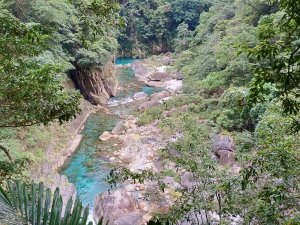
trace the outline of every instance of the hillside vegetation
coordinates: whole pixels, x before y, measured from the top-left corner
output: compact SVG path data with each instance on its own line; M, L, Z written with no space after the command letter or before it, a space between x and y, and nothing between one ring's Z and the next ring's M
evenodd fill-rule
M200 14L199 24L189 36L187 32L179 32L176 40L180 40L176 46L171 69L181 71L184 76L184 93L167 102L162 109L150 109L140 115L140 123L144 124L149 123L159 118L161 128L166 132L184 133L183 139L162 151L162 156L174 162L178 171L189 171L192 175L191 179L195 184L190 191L182 191L177 203L168 215L157 215L161 221L178 221L184 218L189 218L193 224L201 224L201 220L208 222L206 216L215 211L220 224L230 224L230 217L238 215L243 219L243 224L299 224L299 148L300 140L298 132L299 116L299 26L299 1L271 1L223 0L221 1L212 1L209 10ZM211 156L214 155L215 134L221 134L233 138L235 145L230 151L234 151L234 159L229 159L227 166L221 165ZM163 111L175 112L169 117L164 116Z

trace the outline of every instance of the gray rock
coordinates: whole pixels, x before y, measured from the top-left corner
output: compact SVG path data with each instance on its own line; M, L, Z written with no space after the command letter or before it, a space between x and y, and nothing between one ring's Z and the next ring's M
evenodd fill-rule
M149 71L144 65L141 61L137 60L133 63L132 68L134 72L137 77L146 78L149 72Z
M121 121L119 121L116 126L112 131L112 134L115 134L120 135L125 133L126 131L125 124Z
M152 87L158 87L163 88L167 85L166 84L165 82L155 81L150 81L146 83L147 86Z
M137 199L135 199L134 194L123 189L119 189L110 193L103 193L97 196L95 200L93 212L94 220L97 221L103 216L106 222L108 220L110 225L125 225L130 224L135 225L141 224L141 219L142 215L140 213L138 209Z
M163 92L154 93L150 95L150 100L159 100L166 97L170 96L170 93L167 91L161 91Z
M234 157L235 145L232 138L231 137L220 134L213 136L213 151L219 162L223 165L228 164L232 165L234 161Z
M164 178L163 181L165 184L172 188L176 190L177 189L181 189L182 187L179 183L175 181L173 177L170 177L168 176Z
M128 150L126 151L122 151L119 156L120 160L121 160L125 163L129 163L135 160L135 158L136 154L132 151Z
M172 79L171 75L169 73L163 72L157 72L155 73L150 75L150 81L168 81Z
M164 117L171 117L177 110L174 108L168 111L165 111L163 114Z
M185 172L181 177L181 183L182 187L187 188L185 189L190 190L192 189L194 185L197 185L197 183L193 176L194 175L190 172Z
M214 135L213 140L213 148L214 152L216 152L220 150L225 150L233 152L235 151L235 146L232 138L231 137L220 134L216 134L218 135Z
M154 107L160 105L160 102L156 100L152 100L154 101L149 101L142 104L141 105L139 108L140 111L144 111L152 107Z
M76 70L74 70L73 75L76 85L80 90L84 97L89 100L92 104L97 105L103 105L107 102L109 98L115 96L117 92L118 83L115 71L115 67L111 60L102 67L96 70L84 70L76 66Z
M183 80L183 74L179 72L175 72L177 73L173 73L171 77L174 79L179 80Z
M164 56L161 61L163 63L167 65L169 65L172 61L172 59L170 57L166 56Z
M99 137L99 140L104 141L106 141L113 137L110 133L111 132L104 131L106 132L102 132L104 133Z
M216 152L216 156L217 156L220 163L220 164L225 165L227 164L232 165L234 162L234 153L230 151L224 150L220 150Z
M134 94L133 99L137 101L144 100L148 98L148 95L146 93L142 92L139 92Z
M116 225L140 225L142 223L143 215L144 214L138 213L132 213L125 215L121 217L113 223Z

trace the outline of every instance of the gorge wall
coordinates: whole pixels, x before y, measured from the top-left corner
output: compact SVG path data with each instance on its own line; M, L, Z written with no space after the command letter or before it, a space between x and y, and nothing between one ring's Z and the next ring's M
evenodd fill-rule
M76 86L81 92L84 97L90 102L94 105L101 105L105 104L108 99L116 95L117 87L118 84L115 73L115 67L112 61L108 61L103 67L89 70L83 69L77 65L75 65L75 70L71 71L70 75Z

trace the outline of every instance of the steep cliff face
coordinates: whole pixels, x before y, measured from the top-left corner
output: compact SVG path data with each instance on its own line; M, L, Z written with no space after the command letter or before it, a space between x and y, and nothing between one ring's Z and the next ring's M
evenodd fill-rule
M118 83L116 77L115 71L115 67L112 61L111 61L101 68L94 69L89 71L81 68L75 65L76 68L77 69L71 72L71 77L74 82L76 86L81 92L84 97L94 105L102 105L106 103L109 98L115 96L116 94Z

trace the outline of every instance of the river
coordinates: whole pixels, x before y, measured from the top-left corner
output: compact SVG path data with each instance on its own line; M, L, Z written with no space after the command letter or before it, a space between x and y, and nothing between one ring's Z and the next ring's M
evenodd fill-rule
M76 152L74 154L59 173L68 177L70 183L72 183L76 186L77 196L82 202L84 206L88 205L93 208L94 200L97 194L109 191L109 185L104 180L112 168L108 159L108 155L112 153L122 145L117 140L105 142L99 141L99 136L105 131L111 131L123 115L130 115L137 107L133 102L133 97L134 93L143 91L149 95L156 92L162 91L162 89L144 86L135 76L133 70L130 68L118 68L117 73L120 89L116 97L112 97L107 104L109 110L109 114L101 110L96 113L91 115L86 121L85 128L82 133L83 137L82 141ZM115 61L117 65L123 65L133 63L134 59L128 58L119 58Z

